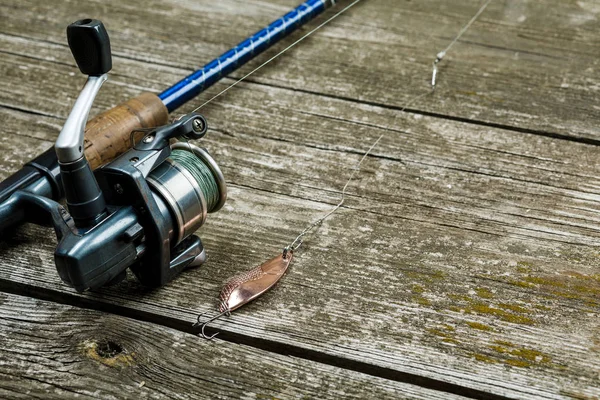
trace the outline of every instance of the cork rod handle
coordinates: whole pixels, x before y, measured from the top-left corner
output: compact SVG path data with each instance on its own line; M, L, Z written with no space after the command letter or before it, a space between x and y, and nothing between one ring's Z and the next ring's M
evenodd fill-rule
M86 126L84 148L85 154L93 170L94 169L112 160L126 151L131 147L130 135L133 130L160 126L168 123L168 111L160 98L152 93L142 93L142 94L123 103L89 120Z

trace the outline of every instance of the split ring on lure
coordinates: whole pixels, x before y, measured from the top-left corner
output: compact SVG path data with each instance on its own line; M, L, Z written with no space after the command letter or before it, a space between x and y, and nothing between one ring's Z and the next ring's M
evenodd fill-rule
M221 313L205 322L201 322L202 317L207 314L207 312L200 314L196 323L193 324L194 327L201 327L201 336L205 339L210 340L219 334L218 333L208 336L204 333L207 325L225 315L229 316L231 312L239 308L255 299L267 291L277 283L284 275L288 268L293 256L293 252L286 249L283 253L253 269L239 274L229 279L222 289L219 296L220 303L218 311Z

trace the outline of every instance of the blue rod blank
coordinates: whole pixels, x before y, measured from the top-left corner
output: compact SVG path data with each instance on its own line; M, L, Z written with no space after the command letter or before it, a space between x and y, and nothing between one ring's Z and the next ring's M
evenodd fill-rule
M170 112L178 108L190 100L228 74L234 71L307 22L314 18L336 1L330 0L308 0L290 12L229 50L200 69L159 94L160 98Z

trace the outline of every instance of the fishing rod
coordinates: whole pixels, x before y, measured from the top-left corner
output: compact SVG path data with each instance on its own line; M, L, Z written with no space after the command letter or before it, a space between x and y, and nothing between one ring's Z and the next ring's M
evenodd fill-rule
M207 123L203 115L193 112L167 125L169 113L177 109L230 73L236 70L333 5L336 0L308 0L204 66L159 94L144 93L87 121L94 100L112 67L110 40L102 22L91 18L77 21L67 27L68 43L79 68L88 78L59 135L54 147L29 162L20 170L0 183L0 233L4 234L24 221L54 228L58 241L54 256L60 278L79 292L121 282L129 267L143 285L160 286L170 281L186 268L203 264L207 257L201 241L194 233L204 224L208 213L218 211L226 201L227 191L224 178L216 162L205 149L192 145L187 141L200 139L207 133ZM67 210L57 201L66 198Z

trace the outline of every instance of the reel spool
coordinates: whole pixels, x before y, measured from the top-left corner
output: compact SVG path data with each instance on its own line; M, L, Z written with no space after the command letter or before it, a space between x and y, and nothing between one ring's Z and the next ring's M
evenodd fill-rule
M147 181L151 188L160 196L167 206L176 224L174 243L178 244L196 231L204 224L208 213L212 213L221 209L227 199L227 190L224 177L216 162L205 149L186 143L179 142L171 146L171 156L149 174Z

